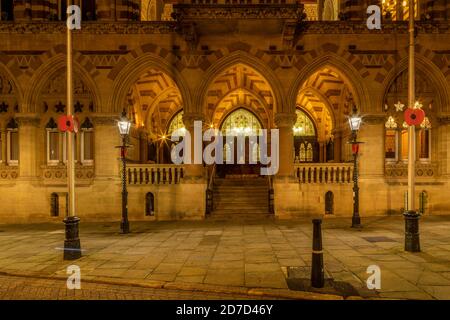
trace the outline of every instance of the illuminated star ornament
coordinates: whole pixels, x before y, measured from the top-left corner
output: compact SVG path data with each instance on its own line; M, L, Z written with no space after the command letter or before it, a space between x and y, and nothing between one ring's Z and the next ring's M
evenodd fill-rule
M406 105L402 104L399 100L398 103L393 105L395 106L397 112L399 112L403 111L403 110L405 106Z
M414 109L422 109L423 105L418 101L416 101L414 107Z

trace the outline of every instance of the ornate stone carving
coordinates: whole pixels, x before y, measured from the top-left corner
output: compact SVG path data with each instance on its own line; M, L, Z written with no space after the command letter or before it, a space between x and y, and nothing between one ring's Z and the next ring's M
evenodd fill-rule
M66 166L62 165L56 166L42 166L42 177L44 185L67 185L67 170ZM77 163L75 171L76 184L83 185L88 184L92 184L95 176L94 166L82 166Z
M385 168L385 174L387 178L392 179L398 179L396 178L406 179L408 175L408 168L407 163L386 163ZM437 164L429 163L424 163L416 162L416 177L420 179L421 178L435 178L438 174L438 168Z
M8 95L12 95L16 92L14 92L14 88L12 82L5 76L1 74L0 75L0 95L4 95L3 94Z
M292 113L278 113L276 114L275 115L275 123L277 127L288 127L292 128L295 123L297 118L296 119L296 114Z
M0 164L0 181L13 180L17 179L19 176L19 167L17 166L8 166Z
M383 28L380 30L368 30L366 24L359 21L307 21L302 23L303 27L302 32L308 34L371 34L375 33L382 34L408 34L408 29L407 22L383 22ZM83 24L83 28L75 33L92 34L161 34L174 33L178 31L179 25L174 21L157 21L153 22L116 22L112 23L98 22L89 22ZM0 33L17 34L37 34L41 33L48 34L64 34L66 31L66 24L61 22L24 23L17 22L13 23L0 23ZM416 27L419 33L450 33L450 24L448 21L436 22L416 21ZM286 14L280 11L279 18L294 19L297 13L291 13ZM256 18L260 15L254 13L244 16L241 11L238 16L242 18ZM204 14L202 19L215 19ZM262 13L260 18L265 18ZM271 17L276 18L276 13Z
M18 122L19 126L33 126L38 127L40 124L40 119L38 114L20 114L20 113L15 115L15 120Z
M173 16L177 21L194 20L228 19L287 19L298 20L301 18L303 10L303 5L299 4L203 4L199 5L183 4L176 4L172 7L174 11Z
M183 122L186 128L191 128L194 126L194 122L196 121L200 121L204 122L205 121L205 117L203 114L199 113L184 113L183 116Z

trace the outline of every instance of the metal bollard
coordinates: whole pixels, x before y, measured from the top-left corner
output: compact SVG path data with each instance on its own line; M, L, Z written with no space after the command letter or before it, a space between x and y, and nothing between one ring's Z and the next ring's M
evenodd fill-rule
M419 222L420 214L414 211L407 211L404 213L405 221L405 251L412 252L420 252L420 247L419 226Z
M311 279L311 283L312 287L317 288L324 288L324 267L323 262L322 239L321 226L322 220L320 219L313 219L313 241L312 260Z

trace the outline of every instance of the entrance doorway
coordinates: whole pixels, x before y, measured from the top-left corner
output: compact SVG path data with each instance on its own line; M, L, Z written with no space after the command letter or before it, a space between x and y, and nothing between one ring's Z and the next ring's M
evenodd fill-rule
M256 139L254 137L261 134L262 125L256 116L251 112L244 108L238 108L227 116L223 122L220 129L223 136L223 150L224 164L217 166L217 173L219 177L234 176L258 176L260 172L260 149Z

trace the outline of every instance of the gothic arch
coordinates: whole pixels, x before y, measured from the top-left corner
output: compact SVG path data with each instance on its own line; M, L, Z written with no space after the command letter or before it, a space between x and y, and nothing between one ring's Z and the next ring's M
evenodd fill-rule
M10 81L12 87L12 91L17 101L19 107L19 111L23 111L23 105L22 107L23 99L23 93L22 89L19 85L19 82L10 71L6 66L0 63L0 77L3 76L2 79ZM0 92L0 96L2 94L1 90Z
M307 86L307 87L301 89L298 93L298 95L300 95L305 92L307 91L311 91L322 100L323 103L327 109L331 117L332 125L333 128L337 127L336 126L336 117L332 107L331 107L329 99L321 92L315 88L311 86ZM310 115L314 120L314 116L312 116L309 112L309 110L306 110L309 116ZM303 111L306 108L302 108Z
M420 72L424 74L430 79L432 84L436 87L436 98L439 109L438 108L437 113L450 111L450 89L444 76L440 70L428 59L420 55L415 55L415 64L416 70L420 70ZM408 69L408 57L405 57L397 63L395 67L388 72L382 84L384 89L383 94L377 102L377 105L383 108L387 92L392 84L401 73Z
M217 106L221 106L224 101L229 99L233 96L238 96L238 103L229 106L218 110L217 107L211 115L211 119L212 124L217 125L222 122L224 118L231 112L237 109L242 107L249 110L256 115L259 121L263 124L262 127L266 127L268 129L273 126L273 121L269 112L269 107L266 102L266 101L250 90L246 88L238 88L231 91L226 94L218 101ZM261 111L260 105L265 110ZM245 96L242 98L239 96L241 95ZM256 107L254 101L256 101ZM252 99L249 101L247 100Z
M183 103L183 109L186 111L191 110L191 96L186 81L178 70L168 62L160 57L150 53L142 55L125 65L119 72L119 74L115 77L112 89L116 94L111 96L108 102L108 112L119 113L127 104L127 96L130 88L139 78L142 74L142 72L148 69L155 69L160 70L169 76L175 83L181 95Z
M232 53L219 60L209 67L203 77L203 80L197 89L194 96L194 105L199 105L202 109L196 112L206 113L206 98L205 93L208 89L208 88L220 74L236 65L240 64L248 67L256 71L269 85L274 97L274 113L283 112L284 108L284 102L282 98L282 87L280 82L272 70L266 64L255 57L243 51L238 50Z
M65 55L60 54L50 59L40 67L31 79L31 85L24 98L24 109L28 112L35 113L39 111L37 107L38 98L44 87L50 78L51 79L58 72L62 69L66 72L67 68L66 59ZM103 111L98 88L96 84L86 70L74 59L73 66L74 73L78 76L89 89L92 96L94 107L94 111Z
M290 112L292 112L295 108L297 96L303 84L307 81L309 77L322 68L328 67L337 70L344 79L350 84L350 88L354 91L355 95L354 98L358 108L363 112L369 113L373 108L373 101L371 101L370 96L360 72L351 64L347 60L336 54L328 53L307 63L300 71L290 88L287 95L287 104Z

